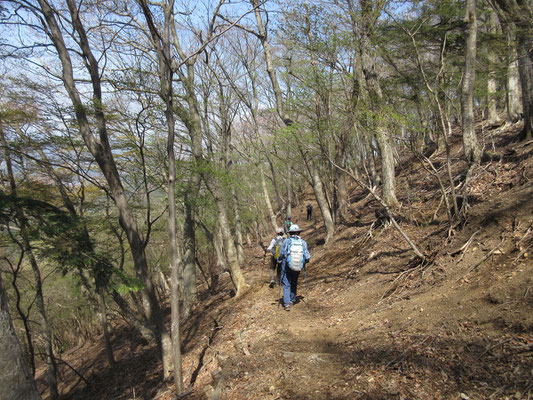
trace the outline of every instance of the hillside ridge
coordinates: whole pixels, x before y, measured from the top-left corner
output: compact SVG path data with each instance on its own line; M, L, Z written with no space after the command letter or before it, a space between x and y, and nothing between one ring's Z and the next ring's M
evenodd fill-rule
M377 202L354 186L351 195L351 223L338 228L332 241L324 245L325 232L316 208L314 221L305 221L305 203L314 200L309 192L295 209L292 219L304 229L302 236L309 244L312 257L307 273L307 283L302 273L299 282L299 301L289 313L278 305L278 288L268 288L268 259L258 245L247 249L248 264L242 269L252 289L238 299L230 297L231 286L226 273L221 281L223 289L214 294L204 293L191 318L183 323L184 381L189 390L182 398L191 399L481 399L530 398L533 394L533 265L530 254L533 243L533 184L533 142L509 143L521 126L512 125L486 130L485 140L493 145L492 158L473 170L469 193L472 199L467 217L448 239L445 212L435 213L440 197L436 183L407 153L401 161L410 166L399 171L397 180L403 228L428 256L428 262L421 264L393 226L371 229ZM66 399L173 399L172 382L162 382L154 348L141 342L127 326L115 331L114 338L119 364L112 372L104 366L104 352L97 342L64 356L88 378L86 384L67 370L70 384L63 389ZM466 166L458 158L453 160L454 173L458 175ZM455 140L453 153L460 157L460 143Z

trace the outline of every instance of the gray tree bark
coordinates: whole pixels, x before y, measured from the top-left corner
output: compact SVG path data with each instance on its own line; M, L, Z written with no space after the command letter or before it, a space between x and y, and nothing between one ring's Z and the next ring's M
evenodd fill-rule
M524 127L519 137L522 140L530 139L533 138L533 30L530 26L527 33L521 33L518 37L518 66L522 92L522 102L524 122ZM533 18L529 21L533 24ZM526 29L525 27L521 29Z
M249 287L245 280L239 265L236 247L231 233L230 226L223 194L217 184L209 180L205 183L213 196L217 207L219 225L229 270L231 277L236 289L236 297L238 297L244 293Z
M504 24L504 30L507 38L508 52L508 61L506 85L506 97L507 119L510 122L514 123L520 120L523 112L522 105L520 79L518 65L518 56L516 46L516 36L514 26L511 24Z
M286 212L286 216L291 216L292 214L292 196L293 186L292 188L293 182L292 171L290 166L288 166L288 172L286 179L287 201Z
M183 305L182 310L184 318L190 315L192 306L197 302L196 262L196 246L195 229L194 225L195 221L195 208L194 201L197 195L201 183L201 179L198 173L193 170L190 178L188 182L187 189L184 197L185 211L184 221L183 256Z
M497 89L496 70L497 56L494 50L489 46L487 56L489 72L488 70L487 88L487 119L489 124L494 124L498 121L497 104ZM497 17L495 12L491 11L488 17L488 30L491 35L495 35L497 32Z
M274 231L278 229L278 226L276 220L276 216L274 213L272 206L264 173L264 172L261 167L260 169L261 181L263 191L263 195L269 216L271 221L272 227Z
M309 166L310 172L312 179L313 185L312 185L316 200L318 204L322 214L325 223L326 231L326 236L325 241L326 243L333 237L334 233L334 225L328 204L327 200L324 194L322 182L316 167L310 163Z
M235 185L232 185L231 189L233 209L234 213L235 221L235 240L238 262L239 260L239 265L243 265L245 260L243 239L242 228L242 222L240 214L239 201L235 188Z
M376 135L376 139L380 151L382 163L382 199L388 207L393 208L397 207L399 204L395 194L395 163L393 151L393 146L392 146L387 132L378 131Z
M467 29L466 36L465 67L461 91L461 103L463 144L465 157L469 165L475 164L479 164L481 160L481 149L474 128L474 111L473 92L475 80L475 67L477 48L477 19L476 0L466 0L465 19Z
M176 226L175 184L176 174L176 166L174 145L175 141L175 121L173 92L173 80L174 72L172 68L171 41L171 30L174 7L174 1L162 2L161 5L164 15L162 30L157 30L148 5L144 0L139 0L151 34L151 38L158 55L160 88L159 94L165 105L165 116L168 130L167 137L168 176L167 183L168 209L168 232L170 247L171 281L171 331L169 335L166 329L162 332L161 340L164 378L168 377L174 369L175 394L181 394L183 387L180 330L179 267L181 263L178 250Z
M98 292L98 296L100 311L100 323L102 327L104 340L105 350L108 362L110 367L113 368L116 363L114 357L112 345L111 343L107 320L108 316L108 311L106 302L105 297L104 287L100 286L97 288Z

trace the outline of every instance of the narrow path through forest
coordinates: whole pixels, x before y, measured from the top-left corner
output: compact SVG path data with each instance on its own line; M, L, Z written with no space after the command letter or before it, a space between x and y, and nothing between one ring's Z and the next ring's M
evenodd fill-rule
M345 378L357 375L357 369L353 364L352 354L347 350L344 334L350 329L342 324L337 303L331 302L333 287L328 287L328 278L314 276L317 259L320 255L311 248L311 262L308 266L307 278L302 271L298 283L298 302L288 312L284 310L278 301L282 292L279 287L270 288L268 284L268 269L269 255L264 256L260 248L255 248L249 258L253 260L247 274L253 288L242 302L242 329L238 330L233 342L235 347L240 355L229 360L229 364L223 366L230 377L240 377L240 384L235 387L233 392L224 393L227 399L244 397L247 390L254 394L253 398L276 399L295 399L302 398L325 399L353 398L354 389ZM306 240L315 233L315 221L306 221L302 209L297 214L303 217L293 219L303 230L301 237Z

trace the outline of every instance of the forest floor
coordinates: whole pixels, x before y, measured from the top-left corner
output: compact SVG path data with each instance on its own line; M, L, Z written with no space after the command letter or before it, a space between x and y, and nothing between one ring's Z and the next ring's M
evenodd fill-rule
M307 284L303 273L299 280L299 302L288 312L278 305L278 288L268 287L268 261L259 245L248 249L244 274L252 289L238 299L231 298L229 279L222 280L223 289L214 294L204 293L191 318L182 324L184 386L191 389L184 399L206 399L218 395L227 400L269 399L533 399L533 213L533 142L512 142L521 126L515 125L487 128L477 127L490 156L474 172L467 191L470 205L466 219L450 236L444 207L435 213L441 198L436 179L408 154L401 158L397 183L402 227L429 260L421 265L403 238L391 225L370 231L378 204L355 186L351 192L350 223L339 226L333 239L325 245L325 231L319 220L319 209L309 193L293 213L293 221L304 229L301 236L308 242L312 258L307 271ZM163 381L154 346L143 344L129 327L117 325L113 338L118 365L113 370L106 367L103 343L99 340L62 355L69 364L84 374L87 383L64 367L62 391L65 399L172 399L173 381ZM458 176L466 167L461 161L460 135L453 136L453 175ZM310 200L315 207L315 220L305 221L305 206ZM445 169L445 155L433 157L438 169ZM213 380L213 371L219 371L219 380Z

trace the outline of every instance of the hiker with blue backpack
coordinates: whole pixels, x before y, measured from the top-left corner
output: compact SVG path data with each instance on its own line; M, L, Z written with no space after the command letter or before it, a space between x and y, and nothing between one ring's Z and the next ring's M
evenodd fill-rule
M288 231L290 237L284 241L278 260L281 264L281 283L283 287L283 304L284 310L289 311L291 306L296 303L297 285L298 279L300 272L310 260L310 255L307 244L299 235L302 231L297 224L292 224Z
M278 258L280 254L283 243L285 239L283 235L284 233L283 228L278 228L276 237L272 239L269 246L265 251L271 251L270 276L270 288L274 288L275 282L280 282L280 274L281 268Z

